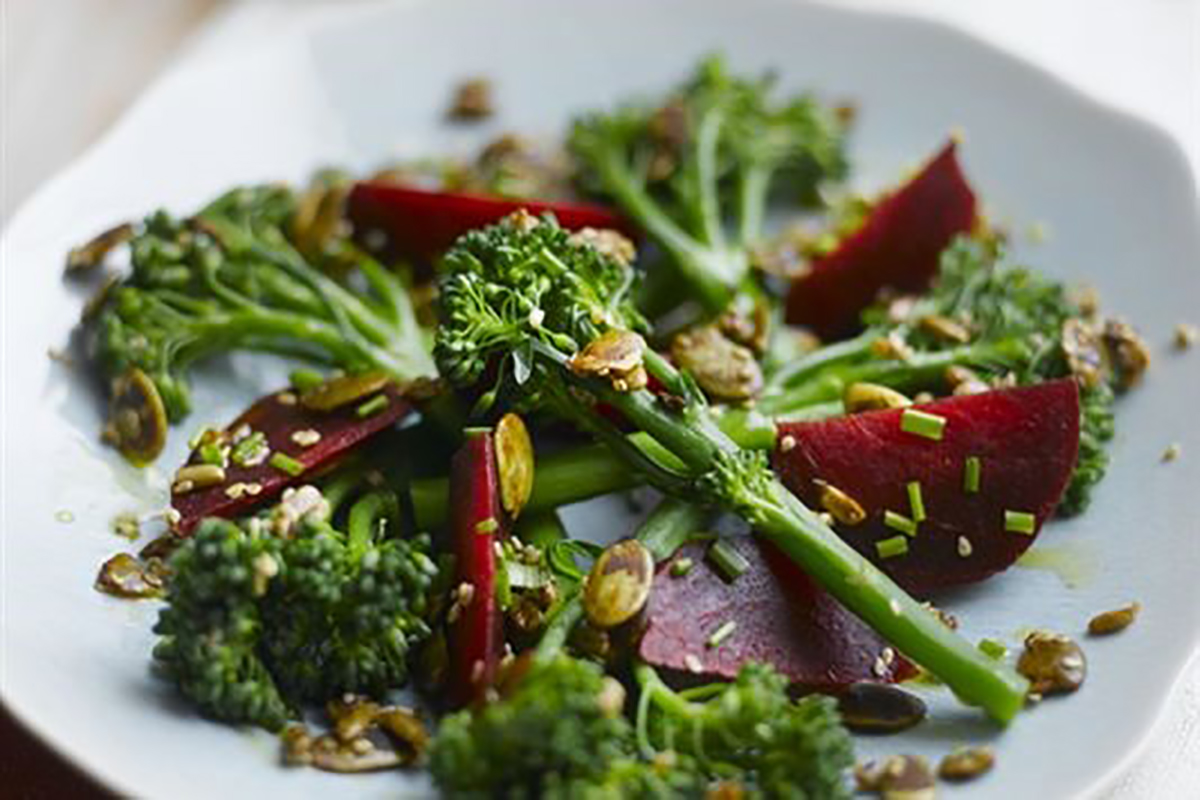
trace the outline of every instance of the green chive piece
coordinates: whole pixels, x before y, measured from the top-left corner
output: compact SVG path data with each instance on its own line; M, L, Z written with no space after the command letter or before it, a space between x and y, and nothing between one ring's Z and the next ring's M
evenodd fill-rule
M226 452L222 447L215 443L210 442L201 445L198 453L201 463L225 467L226 465Z
M946 421L944 417L910 408L905 408L901 415L901 430L916 435L936 441L940 441L943 437Z
M670 570L671 577L682 577L687 575L695 564L691 558L684 557L675 560L672 564Z
M964 491L969 494L975 494L979 492L981 480L981 459L976 456L970 456L965 460L964 475Z
M499 522L493 517L489 517L476 524L476 533L481 534L489 534L493 533L499 529Z
M910 505L912 521L916 523L920 523L926 519L926 513L920 483L917 481L908 482L906 487Z
M270 457L269 464L273 467L290 475L296 477L303 473L305 469L304 465L299 461L292 457L282 452L277 451Z
M728 620L721 625L711 634L706 643L707 648L716 648L735 631L737 624L734 620Z
M978 649L986 655L998 661L1002 661L1007 657L1008 649L1006 645L996 640L984 638L978 643Z
M876 542L876 549L879 557L884 559L902 556L908 552L908 542L906 536L896 536Z
M325 379L323 375L317 371L309 369L296 369L289 373L289 381L291 386L299 392L303 393L311 390L324 383Z
M389 399L385 394L380 394L358 406L356 409L356 415L360 418L366 418L372 416L381 412L387 408L389 403Z
M1036 524L1036 519L1035 515L1030 513L1006 510L1004 518L1005 531L1031 535L1035 532Z
M917 523L913 520L895 512L889 510L885 510L884 517L884 524L889 527L911 537L917 536Z
M708 549L708 554L716 567L721 571L728 582L733 582L749 568L749 562L741 553L723 541L718 540Z
M238 442L231 451L231 459L235 465L244 467L257 462L268 446L268 442L264 433L260 431L255 431Z

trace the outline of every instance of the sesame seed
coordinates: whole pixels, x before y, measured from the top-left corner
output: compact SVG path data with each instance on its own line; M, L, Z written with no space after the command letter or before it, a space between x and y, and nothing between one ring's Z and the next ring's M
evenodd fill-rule
M242 482L236 482L226 487L224 492L230 499L239 499L245 494L246 484Z
M255 482L251 482L244 485L246 493L252 496L256 496L261 493L263 487L262 487L261 483Z
M957 551L960 557L967 558L972 554L973 550L970 540L963 536L959 536L957 540Z
M185 494L191 492L196 488L194 483L188 479L183 481L178 481L172 485L172 492L176 494Z
M297 396L292 392L285 391L280 393L276 397L277 401L282 405L287 406L294 406L297 402Z
M796 447L797 442L794 436L790 435L785 435L780 442L780 450L785 453L790 451Z
M887 676L888 668L882 657L877 657L874 662L873 667L873 671L876 677L881 678L881 679Z
M684 656L684 662L687 669L693 673L700 674L703 670L703 666L698 657L691 653L689 653Z
M885 663L889 666L895 661L895 651L890 647L884 647L881 653L881 657Z

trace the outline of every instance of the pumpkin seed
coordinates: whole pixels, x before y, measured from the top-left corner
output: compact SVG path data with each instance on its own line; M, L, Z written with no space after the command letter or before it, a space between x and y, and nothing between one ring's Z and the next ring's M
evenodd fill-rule
M1140 603L1135 602L1122 608L1101 613L1092 618L1088 624L1088 633L1094 636L1109 635L1123 630L1131 625L1136 619L1141 609Z
M516 519L531 495L534 478L534 451L528 431L521 418L517 414L509 413L503 416L495 428L494 441L502 505L512 518Z
M886 800L932 800L935 796L935 778L926 760L920 756L904 755L889 756L881 762L871 762L865 765L856 765L854 773L859 791L877 793Z
M969 342L971 337L970 331L958 321L939 315L928 315L921 317L918 321L919 328L937 338L947 342L965 344Z
M301 405L311 410L325 412L332 411L367 397L385 388L390 383L390 379L384 372L372 371L341 376L332 378L303 393L300 398Z
M838 709L846 726L854 731L870 733L892 733L907 729L922 721L927 715L927 705L919 698L896 687L885 684L863 682L852 685L838 697Z
M1150 351L1143 340L1131 326L1119 320L1106 320L1101 333L1101 339L1107 352L1109 362L1116 377L1118 388L1127 389L1137 384L1151 363Z
M843 394L843 404L847 413L856 413L864 411L888 409L905 408L912 405L912 401L900 392L885 386L865 382L848 385Z
M629 330L611 329L591 342L569 360L569 366L578 375L607 378L617 391L633 391L647 386L648 377L643 365L643 356L646 346L645 340L638 334Z
M1078 689L1085 679L1087 668L1085 656L1079 645L1065 635L1042 631L1034 631L1027 636L1024 643L1025 648L1017 664L1017 671L1030 680L1030 693L1038 695L1069 693Z
M601 629L610 629L630 620L640 613L648 600L654 576L654 562L649 550L636 540L626 539L610 545L596 560L586 582L583 599L585 614L593 625Z
M967 746L959 748L943 757L939 765L938 776L944 779L952 781L966 781L977 777L987 772L994 766L995 758L993 750L986 746Z
M577 246L587 246L592 248L602 255L623 266L629 266L636 258L636 248L632 241L616 230L585 227L572 234L569 239L570 243Z
M131 367L113 381L109 411L109 418L103 433L104 440L114 445L126 459L136 466L143 466L153 461L161 452L165 444L167 433L167 417L162 400L152 380L141 370L136 367Z
M816 480L819 494L819 503L837 522L849 526L858 525L866 519L867 514L864 508L852 497L838 488L822 480Z
M1095 387L1105 380L1106 365L1100 338L1094 327L1087 322L1076 317L1064 321L1061 331L1061 346L1066 357L1069 370L1081 384L1087 387Z
M708 325L691 328L678 334L671 341L671 355L677 365L691 374L706 394L715 399L735 401L747 400L761 392L763 385L762 370L750 349L727 338L716 325Z
M138 599L160 597L164 594L163 576L128 553L119 553L109 559L102 565L95 582L95 588L99 591L118 597L129 599Z

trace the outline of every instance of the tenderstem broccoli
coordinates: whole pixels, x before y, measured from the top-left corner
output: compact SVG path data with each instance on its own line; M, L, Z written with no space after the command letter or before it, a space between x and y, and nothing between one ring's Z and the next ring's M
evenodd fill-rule
M297 196L284 186L271 185L233 189L185 220L161 210L149 216L130 242L132 272L109 289L89 324L89 348L104 374L113 380L135 367L150 377L171 422L179 422L192 408L188 375L194 363L212 355L238 350L270 352L345 371L382 370L401 382L436 374L425 339L402 281L358 249L340 229L326 243L322 254L304 256L291 236L290 223L297 211ZM353 267L344 280L335 280L322 267L336 258L338 268Z
M206 518L172 558L166 605L154 630L161 637L154 654L163 671L202 712L217 719L277 729L305 702L321 702L348 692L378 696L407 682L409 652L431 634L428 623L429 595L437 574L427 537L391 538L387 525L395 523L396 498L385 492L371 492L349 505L344 532L330 525L327 505L290 522L280 511L289 499L269 515L238 522Z
M657 106L623 106L609 113L593 112L575 121L568 145L583 168L583 184L608 196L662 248L692 293L712 313L723 310L748 274L751 247L761 243L767 198L773 193L785 193L797 200L813 197L820 181L844 175L843 125L835 113L806 96L772 98L773 79L745 79L730 74L721 58L711 57L701 62L692 79Z
M444 374L457 384L474 387L489 373L519 385L526 400L537 397L545 408L596 434L661 490L684 497L701 498L742 517L894 646L946 682L964 701L981 706L996 719L1008 722L1023 704L1027 682L1010 668L986 658L858 554L772 475L764 452L741 449L716 426L702 396L688 378L650 350L639 348L636 330L643 323L629 301L632 271L563 230L550 218L538 220L520 212L494 226L465 234L444 258L440 280L442 318L434 353ZM678 469L652 457L591 406L604 403L670 455ZM644 388L649 374L671 395L667 402Z

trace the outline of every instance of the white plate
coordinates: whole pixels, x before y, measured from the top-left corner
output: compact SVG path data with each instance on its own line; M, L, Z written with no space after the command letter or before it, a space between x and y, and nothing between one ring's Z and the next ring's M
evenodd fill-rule
M316 796L334 790L366 796L429 792L426 781L388 775L351 779L277 768L274 739L197 720L148 670L154 606L110 600L90 588L98 564L124 544L107 532L111 514L125 508L149 509L166 501L162 474L137 474L96 443L101 404L89 383L46 358L47 347L63 345L78 314L79 294L58 279L66 249L107 225L163 205L185 212L231 183L303 176L327 162L364 168L389 156L463 150L501 127L553 135L572 112L661 88L680 77L699 54L721 48L741 70L779 69L784 83L858 101L862 114L853 147L859 185L877 188L934 149L954 125L967 131L966 167L996 217L1020 233L1034 220L1047 222L1053 238L1028 255L1054 276L1096 284L1117 311L1138 322L1156 352L1147 386L1122 401L1112 471L1087 516L1048 528L1038 548L1069 550L1091 573L1073 589L1052 573L1018 569L946 600L971 634L1016 641L1019 628L1043 626L1078 635L1091 614L1137 598L1146 607L1140 623L1122 636L1086 644L1092 671L1081 693L1027 712L1004 734L942 697L931 720L900 738L864 741L863 752L916 751L935 757L960 741L992 741L1000 762L992 776L954 793L955 797L1068 797L1096 789L1125 762L1149 729L1200 635L1200 518L1195 509L1200 477L1200 430L1193 418L1200 391L1200 355L1174 355L1167 346L1174 323L1198 315L1200 256L1194 190L1178 148L1156 130L1088 101L1048 76L963 35L925 21L767 1L669 0L565 4L560 0L472 1L351 7L317 14L271 38L186 64L159 82L100 145L37 195L14 221L3 242L3 554L0 679L6 704L53 745L120 792L143 796ZM271 382L248 359L213 368L224 380L199 382L197 410L186 428L226 418ZM440 117L454 81L477 73L495 78L503 115L480 131L447 130ZM1158 456L1170 441L1184 444L1183 460L1162 466ZM186 435L178 431L162 464L176 464Z

